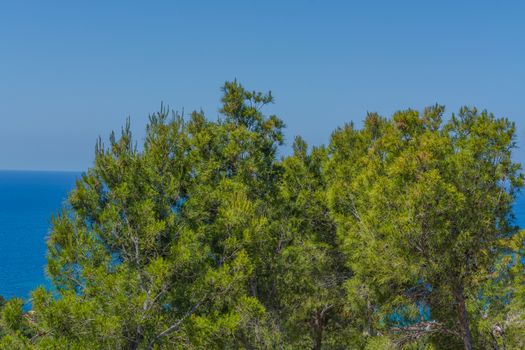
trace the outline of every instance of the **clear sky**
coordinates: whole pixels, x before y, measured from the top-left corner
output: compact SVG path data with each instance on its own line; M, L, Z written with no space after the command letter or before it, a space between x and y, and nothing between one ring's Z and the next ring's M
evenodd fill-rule
M236 78L249 89L272 90L277 102L266 111L278 114L287 124L287 140L300 133L312 144L326 143L333 128L351 120L360 123L368 111L376 111L384 115L409 107L420 109L435 103L446 104L448 114L466 104L488 109L499 116L506 116L518 122L520 144L525 145L525 1L281 1L277 0L257 1L0 1L0 169L67 170L84 170L91 165L96 137L107 138L110 130L119 129L129 115L137 137L141 140L148 113L156 111L162 100L176 110L203 109L210 118L218 115L220 87L224 81ZM519 150L518 160L525 161L524 151Z

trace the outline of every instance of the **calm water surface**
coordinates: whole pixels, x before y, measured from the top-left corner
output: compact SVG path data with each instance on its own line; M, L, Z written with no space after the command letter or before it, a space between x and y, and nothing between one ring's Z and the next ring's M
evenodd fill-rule
M74 187L75 180L81 174L66 172L38 172L0 171L0 295L9 298L16 295L25 298L29 298L29 292L38 286L47 283L44 271L46 246L45 239L49 231L51 214L58 212L69 191Z
M69 191L73 189L76 180L80 175L79 173L57 172L36 172L0 171L0 295L8 298L18 296L27 299L31 290L40 285L49 285L44 273L46 248L45 239L49 231L50 221L50 214L58 212ZM525 227L525 195L522 194L516 204L515 210L519 227Z

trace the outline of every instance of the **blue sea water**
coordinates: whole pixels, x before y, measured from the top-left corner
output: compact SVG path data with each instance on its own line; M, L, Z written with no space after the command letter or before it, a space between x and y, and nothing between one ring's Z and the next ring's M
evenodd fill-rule
M516 223L520 228L525 229L525 191L518 196L518 197L514 207L514 212L516 216Z
M0 171L0 295L9 298L16 296L28 299L30 291L40 285L50 285L45 276L46 252L45 239L49 231L51 214L58 212L67 196L68 192L73 189L76 180L81 174L70 172L40 172ZM525 194L521 194L515 205L515 210L518 226L525 228Z
M0 171L0 295L7 298L18 296L28 300L29 292L39 285L48 285L45 275L46 253L45 239L49 231L51 214L58 213L69 191L74 187L76 178L80 176L80 173L64 172Z

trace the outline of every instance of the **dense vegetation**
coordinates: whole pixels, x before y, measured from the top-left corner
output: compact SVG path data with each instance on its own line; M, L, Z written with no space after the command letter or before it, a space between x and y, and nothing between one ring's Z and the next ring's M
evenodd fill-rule
M513 163L511 155L515 148L515 127L510 121L468 107L445 119L443 107L401 111L388 118L369 113L361 130L350 123L334 131L328 146L310 147L300 138L295 139L291 156L278 158L278 148L283 142L283 123L278 117L262 115L262 106L273 102L272 95L250 92L234 81L223 86L221 118L212 122L196 111L186 118L163 109L150 117L144 144L138 148L127 124L118 137L113 134L108 145L98 142L93 167L83 174L62 212L53 219L48 244L48 273L57 289L54 293L41 287L32 293L32 310L24 313L22 300L13 298L2 306L0 325L0 348L83 349L525 349L525 294L523 260L524 234L513 225L512 204L524 181L519 164Z

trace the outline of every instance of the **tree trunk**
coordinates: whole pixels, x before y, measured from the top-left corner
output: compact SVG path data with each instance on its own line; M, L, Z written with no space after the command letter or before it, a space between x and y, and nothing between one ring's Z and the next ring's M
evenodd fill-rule
M322 328L318 328L315 333L314 340L313 350L321 350L322 348L323 330Z
M318 311L317 311L315 316L313 320L313 345L312 350L321 350L322 348L323 332L324 323L323 316L322 312Z
M465 349L468 350L473 350L472 337L471 332L470 332L468 316L465 304L465 298L462 289L454 293L455 300L457 305L458 317L459 322L463 340Z

